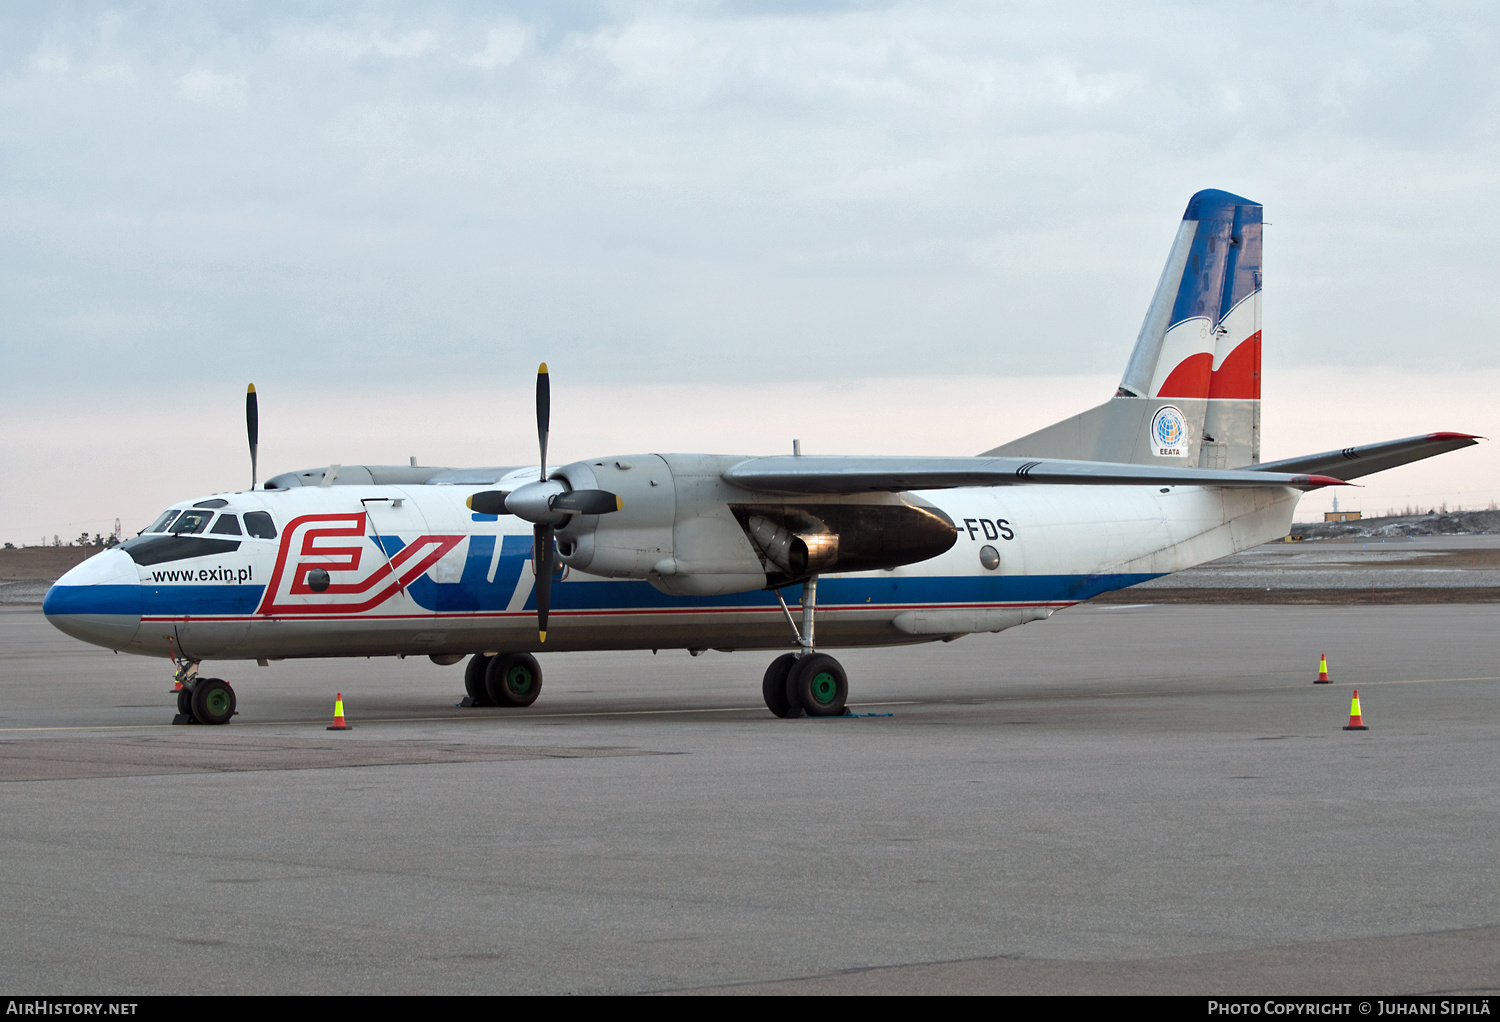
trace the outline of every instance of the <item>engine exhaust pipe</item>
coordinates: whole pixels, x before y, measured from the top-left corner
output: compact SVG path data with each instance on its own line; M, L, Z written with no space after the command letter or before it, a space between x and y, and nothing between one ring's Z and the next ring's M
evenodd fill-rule
M785 527L761 516L751 516L747 522L752 540L771 563L783 572L794 577L826 571L837 561L838 535L833 533L793 533Z

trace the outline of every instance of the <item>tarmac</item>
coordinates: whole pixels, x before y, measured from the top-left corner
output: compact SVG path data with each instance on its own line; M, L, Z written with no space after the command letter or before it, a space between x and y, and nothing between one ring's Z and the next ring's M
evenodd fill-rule
M52 630L35 606L0 606L0 984L47 993L1170 993L1220 995L1500 992L1500 604L1394 606L1085 605L1005 633L904 649L843 651L856 712L890 715L779 721L762 707L758 684L770 653L543 654L544 692L528 710L458 709L462 669L415 659L209 665L236 687L240 714L229 727L171 727L170 664L95 650ZM1342 731L1357 686L1369 732ZM327 732L337 691L354 731ZM1323 653L1335 684L1312 685Z

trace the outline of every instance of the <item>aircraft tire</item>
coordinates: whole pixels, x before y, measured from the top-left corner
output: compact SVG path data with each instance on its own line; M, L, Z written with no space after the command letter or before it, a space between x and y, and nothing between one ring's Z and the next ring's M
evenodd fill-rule
M788 698L787 680L788 674L797 659L797 655L793 653L786 653L772 661L766 670L763 680L763 697L768 709L776 716L782 718L794 716L792 712L793 707Z
M489 698L495 705L518 707L530 706L538 698L542 685L542 671L536 659L528 653L506 653L493 657L485 672L485 685Z
M787 685L788 700L811 716L840 716L844 714L848 693L847 676L841 664L829 654L812 653L798 659L788 676Z
M186 715L192 715L192 691L185 687L176 693L176 698L178 713Z
M192 715L200 724L211 725L228 724L235 712L237 701L232 688L223 679L198 679L194 687L191 702Z
M464 678L465 689L473 704L479 706L494 705L487 691L485 679L487 667L493 658L476 652L471 658L465 669Z

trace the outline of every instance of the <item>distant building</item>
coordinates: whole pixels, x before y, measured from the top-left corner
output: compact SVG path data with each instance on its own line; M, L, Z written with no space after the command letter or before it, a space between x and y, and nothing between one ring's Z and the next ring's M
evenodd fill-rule
M1361 511L1334 511L1324 512L1324 522L1342 522L1360 520L1361 516Z

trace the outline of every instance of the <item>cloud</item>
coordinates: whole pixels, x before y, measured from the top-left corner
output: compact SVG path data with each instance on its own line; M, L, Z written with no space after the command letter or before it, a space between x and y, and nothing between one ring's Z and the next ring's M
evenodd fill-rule
M242 106L246 103L247 81L244 75L219 74L209 69L197 68L176 79L181 95L190 100L205 103L215 103Z
M812 6L542 5L228 9L167 6L37 8L0 33L8 158L0 170L1 395L155 388L163 379L194 388L247 379L321 382L341 389L474 380L503 387L543 359L566 360L587 383L720 383L953 373L986 376L1114 371L1134 336L1186 197L1201 187L1225 187L1267 203L1267 344L1306 365L1495 366L1489 334L1500 160L1500 18L1485 7L1173 4L1146 7L895 3Z

